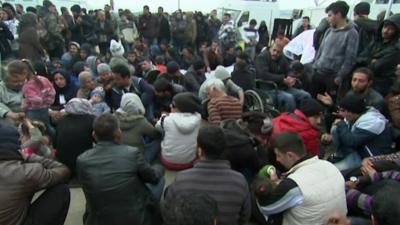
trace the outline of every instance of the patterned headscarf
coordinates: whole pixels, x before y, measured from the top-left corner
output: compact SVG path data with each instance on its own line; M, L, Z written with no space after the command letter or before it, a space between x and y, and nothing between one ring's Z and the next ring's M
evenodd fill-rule
M89 114L93 114L91 102L90 104L89 100L80 98L72 98L65 106L65 110L68 114L81 115Z

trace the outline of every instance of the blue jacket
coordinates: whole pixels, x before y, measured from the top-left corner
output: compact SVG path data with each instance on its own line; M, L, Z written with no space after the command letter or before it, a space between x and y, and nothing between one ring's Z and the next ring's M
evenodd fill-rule
M338 137L339 144L339 148L352 149L356 150L360 155L362 157L366 157L374 155L378 155L387 154L392 152L392 136L390 128L388 125L388 120L376 109L371 107L355 121L354 124L350 124L346 121L342 121L338 123L336 130Z

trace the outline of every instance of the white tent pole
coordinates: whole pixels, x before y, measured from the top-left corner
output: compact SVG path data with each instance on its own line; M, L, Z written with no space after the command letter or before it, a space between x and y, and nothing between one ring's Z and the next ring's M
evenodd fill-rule
M386 19L390 16L391 8L392 8L393 0L389 0L389 2L388 7L386 11L385 18Z

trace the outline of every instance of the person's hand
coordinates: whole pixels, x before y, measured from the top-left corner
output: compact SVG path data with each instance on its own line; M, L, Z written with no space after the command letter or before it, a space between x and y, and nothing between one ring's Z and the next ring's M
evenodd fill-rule
M346 181L345 184L346 189L356 189L358 185L359 181L357 180L356 182L350 181Z
M321 137L321 142L325 144L327 144L331 143L332 139L332 135L328 133L324 133Z
M333 105L333 101L330 95L326 92L322 95L323 94L317 94L317 100L321 101L324 105L329 105L327 106Z
M289 76L288 76L283 79L283 83L287 86L290 87L294 86L296 82L296 78Z
M334 213L329 216L327 221L327 225L350 225L350 221L344 216L337 213Z
M21 112L20 113L16 113L9 111L8 113L7 111L6 118L7 118L12 120L16 122L20 122L24 120L25 116L25 114Z
M366 165L368 166L363 166L361 167L361 171L363 175L369 175L369 176L376 173L377 172L373 166Z
M76 21L79 25L82 21L82 17L79 16Z
M207 67L207 73L210 73L211 72L211 68L209 67Z
M363 175L368 175L370 171L371 172L375 171L376 172L374 168L373 169L373 164L371 160L371 158L365 158L362 162L361 171Z
M334 120L333 125L337 126L336 125L340 122L343 120L342 119L335 119L335 122Z
M342 82L342 78L338 77L337 76L334 80L334 83L338 86L340 86Z

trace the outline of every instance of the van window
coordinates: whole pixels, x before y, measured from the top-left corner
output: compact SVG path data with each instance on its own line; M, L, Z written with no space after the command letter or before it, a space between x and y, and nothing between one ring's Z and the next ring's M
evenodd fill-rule
M248 23L249 21L250 14L249 11L244 11L242 15L239 20L239 23L243 24L244 23Z

